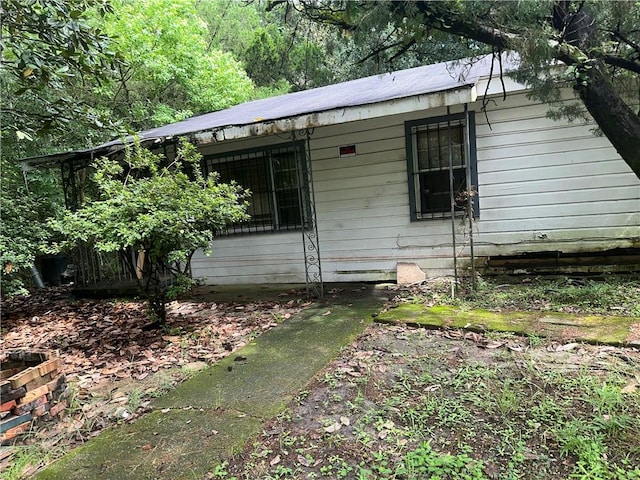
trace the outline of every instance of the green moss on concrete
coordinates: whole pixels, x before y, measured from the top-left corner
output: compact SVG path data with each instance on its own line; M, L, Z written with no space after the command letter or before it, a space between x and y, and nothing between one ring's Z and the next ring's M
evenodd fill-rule
M154 412L132 423L109 429L47 468L35 478L42 480L88 480L101 479L126 480L202 478L258 434L264 422L283 410L288 402L293 399L322 368L337 356L342 348L353 341L371 321L371 314L379 310L381 304L369 294L364 294L349 304L321 304L302 312L262 335L239 351L214 366L203 371L154 403ZM247 358L236 362L237 357Z
M202 478L218 464L243 447L245 441L256 436L260 432L261 422L257 419L232 411L218 411L174 409L168 412L155 411L133 423L109 429L85 445L76 449L36 476L37 480L79 480L110 479L114 480L137 479L141 480L163 478L171 479Z
M574 339L592 343L622 345L626 343L632 325L637 323L639 319L627 317L573 315L551 312L495 312L479 309L466 311L450 306L427 307L419 304L403 304L378 316L377 321L385 323L407 323L434 328L448 327L469 329L479 331L489 330L493 331L512 332L524 335L536 335L555 338Z
M216 408L220 405L242 411L250 411L252 415L267 419L278 413L312 378L321 368L337 356L343 346L350 344L364 329L370 321L371 315L375 309L370 302L348 306L338 305L321 306L310 309L265 333L238 352L209 368L204 370L172 392L156 401L155 406L161 408L177 404L193 405L202 408ZM239 356L247 360L236 361Z

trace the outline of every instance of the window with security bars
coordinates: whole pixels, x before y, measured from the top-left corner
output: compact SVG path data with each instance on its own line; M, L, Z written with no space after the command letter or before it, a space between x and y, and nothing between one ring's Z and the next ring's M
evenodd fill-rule
M221 182L227 183L233 180L251 192L247 212L250 216L249 220L231 225L223 232L217 233L224 234L295 230L302 228L302 203L301 179L305 179L303 162L296 163L304 154L304 143L290 144L273 146L255 150L247 150L225 154L221 156L208 156L203 159L205 174L214 171L219 173Z
M471 169L472 182L475 177L475 143L472 138L471 159L466 158L466 144L464 119L460 114L449 117L421 121L407 122L407 156L410 181L411 211L413 220L450 217L453 203L455 213L464 211L466 207L467 179L467 167ZM477 208L477 197L474 197L474 212ZM451 189L451 175L453 179L453 193Z

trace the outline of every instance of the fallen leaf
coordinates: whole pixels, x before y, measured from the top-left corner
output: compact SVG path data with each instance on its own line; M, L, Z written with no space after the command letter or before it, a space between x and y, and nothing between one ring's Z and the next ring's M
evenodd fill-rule
M142 450L147 451L152 450L153 448L153 446L149 444L142 446Z
M631 381L631 382L621 389L621 393L626 394L635 392L637 389L638 384L634 381Z
M569 343L567 344L558 346L555 350L558 351L570 351L578 347L580 345L577 343Z
M270 463L270 466L274 466L280 463L281 459L280 455L276 455L269 463Z
M345 416L341 416L340 419L340 423L345 426L349 426L350 424L350 420L349 418Z
M335 422L335 423L332 424L324 428L324 431L328 433L334 433L340 430L342 426L340 423Z
M322 314L323 316L327 316L331 314L331 311L329 310Z
M297 458L298 463L299 463L306 467L309 467L312 463L310 460L305 457L301 455L298 455Z

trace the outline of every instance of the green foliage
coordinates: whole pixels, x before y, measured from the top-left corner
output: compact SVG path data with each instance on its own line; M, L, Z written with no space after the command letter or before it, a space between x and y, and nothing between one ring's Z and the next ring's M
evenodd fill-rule
M89 12L98 16L105 15L109 5L99 0L28 0L3 0L0 9L2 20L2 83L2 139L28 139L51 130L61 130L73 119L83 119L89 123L100 122L93 110L86 104L73 97L68 87L84 79L105 80L116 56L109 49L109 38L98 28L89 25Z
M483 473L483 465L481 461L476 461L464 453L456 455L446 454L441 454L433 450L429 442L424 442L414 450L407 453L402 463L396 470L396 475L412 479L425 478L429 478L435 480L482 480L486 478Z
M174 159L166 159L136 145L126 149L123 161L119 161L103 158L96 161L94 178L100 197L74 212L68 211L49 223L52 228L64 236L65 241L58 245L58 249L70 248L80 243L87 243L100 252L119 252L135 278L138 268L125 252L143 252L145 257L139 286L142 294L149 300L150 311L159 322L164 322L164 306L167 299L180 293L191 286L188 276L190 258L198 248L208 251L215 230L223 229L227 224L246 219L245 191L239 185L219 183L215 173L204 178L199 167L200 155L192 144L182 142ZM178 278L175 284L167 284L167 272Z
M209 32L205 23L199 16L193 2L186 0L141 0L137 1L120 0L113 2L113 13L105 15L103 28L113 39L113 47L126 61L126 65L119 69L112 83L99 93L116 104L115 111L126 119L134 129L156 126L181 120L194 114L223 109L246 100L253 94L253 84L231 53L210 48L208 38Z
M53 213L55 200L53 192L56 188L54 180L45 172L39 172L31 175L31 183L27 185L27 177L17 165L2 159L0 194L0 210L2 214L2 222L0 222L0 260L2 297L28 293L25 287L30 276L28 270L34 264L36 256L42 252L50 233L43 220ZM34 194L31 189L41 194Z

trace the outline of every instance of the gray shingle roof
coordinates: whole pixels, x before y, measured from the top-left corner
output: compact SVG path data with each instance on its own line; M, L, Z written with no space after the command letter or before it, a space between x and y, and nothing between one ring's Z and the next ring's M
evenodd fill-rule
M191 117L182 121L137 133L141 140L161 139L230 127L236 127L296 117L302 115L329 111L337 109L375 104L403 98L469 87L477 83L478 79L489 74L491 70L492 57L489 55L472 61L468 59L429 65L372 76L327 86L244 103L227 109ZM90 149L34 158L30 160L57 160L91 154L102 154L112 147L122 144L121 140L115 140Z

